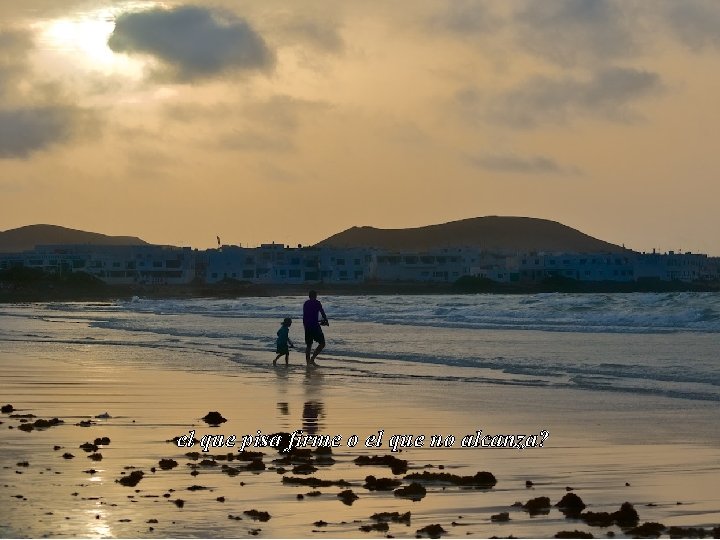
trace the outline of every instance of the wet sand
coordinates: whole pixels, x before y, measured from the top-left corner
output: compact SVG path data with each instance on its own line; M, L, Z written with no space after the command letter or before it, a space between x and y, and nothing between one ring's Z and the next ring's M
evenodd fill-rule
M0 415L2 439L0 534L5 537L386 537L413 537L428 525L441 525L444 537L551 537L560 531L586 531L598 537L630 535L626 526L591 526L584 519L568 518L554 505L572 489L592 512L615 512L628 501L639 514L639 524L656 521L668 527L703 527L709 537L720 522L720 452L713 432L701 427L717 423L715 404L700 404L690 418L674 415L673 399L653 398L652 402L619 393L615 402L607 404L607 394L534 388L404 379L368 381L335 376L333 357L319 359L323 368L306 371L301 354L291 353L291 366L271 368L272 354L249 353L228 370L226 360L209 355L204 370L187 371L163 368L162 351L102 344L5 342L0 355L2 402L17 410ZM210 449L207 456L186 456L201 447L180 448L169 440L193 430L197 434L251 435L302 430L306 434L341 435L342 445L332 450L333 465L313 454L310 461L299 454L287 461L273 448L247 448L262 453L263 470L246 470L251 462L237 460L239 447ZM399 488L413 483L406 475L425 472L470 476L489 470L498 481L493 487L422 481L427 493L417 501L364 487L367 475L398 480ZM549 434L541 447L517 449L459 448L462 437L482 429L484 434L539 434L544 428ZM408 448L394 454L386 447L392 434L456 436L453 448ZM353 461L360 456L391 455L408 462L408 472L395 474L385 465L359 466ZM317 487L285 483L282 478L312 478L350 483ZM410 513L410 519L381 525L370 516L382 512ZM516 504L548 496L551 506L536 515ZM19 426L57 417L62 424L23 432ZM227 421L214 428L201 419L210 411L219 411ZM382 448L365 449L365 438L384 430ZM118 482L139 470L144 474L134 487ZM108 437L110 441L86 452L79 446ZM337 494L350 489L358 498L346 505ZM175 460L176 466L163 471L161 459ZM491 518L507 511L510 521L498 522ZM292 470L309 461L316 471ZM347 448L347 439L358 434L358 446Z

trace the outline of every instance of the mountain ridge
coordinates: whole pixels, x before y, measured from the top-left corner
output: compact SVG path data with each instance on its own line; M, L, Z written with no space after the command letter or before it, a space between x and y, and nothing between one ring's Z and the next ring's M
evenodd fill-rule
M130 236L112 236L54 225L42 224L34 224L4 231L0 231L0 252L20 252L34 249L38 245L67 244L114 245L148 245L148 243L139 238Z
M417 251L437 249L449 247L474 247L489 251L506 252L578 252L591 253L629 251L625 248L593 237L555 221L539 218L504 216L486 216L463 219L440 224L401 229L381 229L369 226L352 227L318 242L315 246L344 248L359 247L372 247L382 249L400 251Z

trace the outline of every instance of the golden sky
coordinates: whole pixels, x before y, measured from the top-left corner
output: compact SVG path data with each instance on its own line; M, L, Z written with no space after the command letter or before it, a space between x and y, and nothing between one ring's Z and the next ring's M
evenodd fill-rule
M485 215L531 216L555 220L607 241L638 250L690 250L720 255L720 142L720 3L715 0L624 0L286 1L180 1L25 0L0 2L0 231L41 222L114 235L134 235L154 243L212 247L218 234L225 244L313 243L353 225L404 228Z

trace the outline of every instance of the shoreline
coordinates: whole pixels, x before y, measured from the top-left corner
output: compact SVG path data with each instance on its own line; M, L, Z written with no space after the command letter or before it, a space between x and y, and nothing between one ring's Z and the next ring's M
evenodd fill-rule
M233 283L213 285L110 285L99 283L70 283L60 280L50 280L42 282L29 284L14 284L0 289L0 303L46 302L59 301L110 301L138 297L156 299L266 297L287 296L304 296L310 288L323 295L365 296L370 295L421 295L506 294L513 295L554 293L583 294L666 293L673 292L720 292L720 283L650 282L619 283L611 282L575 282L571 280L551 281L535 284L507 284L491 282L484 280L468 280L451 283L385 282L341 285L316 283L298 284L265 284Z

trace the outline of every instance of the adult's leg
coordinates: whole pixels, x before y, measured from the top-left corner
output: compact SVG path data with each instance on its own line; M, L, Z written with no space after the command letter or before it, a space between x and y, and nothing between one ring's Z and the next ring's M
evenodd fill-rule
M305 333L306 350L305 348L306 363L309 365L311 361L310 358L311 354L311 349L313 341L312 336L308 331L306 328Z
M315 350L312 355L310 359L310 364L315 364L315 359L318 355L324 348L324 343L320 343Z

